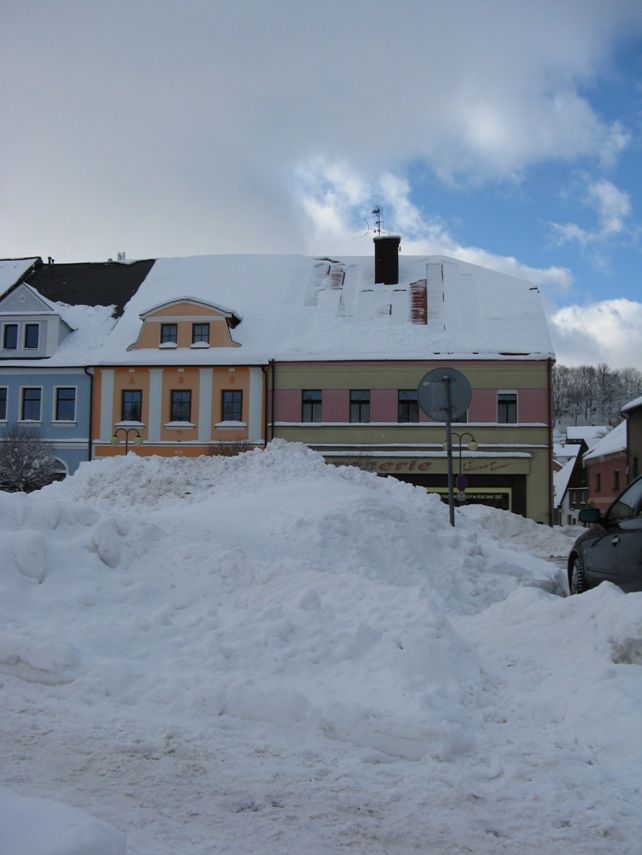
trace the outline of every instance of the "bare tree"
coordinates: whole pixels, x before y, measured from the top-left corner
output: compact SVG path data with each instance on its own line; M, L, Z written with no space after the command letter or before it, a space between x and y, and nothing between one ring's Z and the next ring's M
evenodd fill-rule
M11 492L31 492L56 480L60 470L60 465L51 454L47 446L39 437L38 432L13 426L0 437L0 489Z

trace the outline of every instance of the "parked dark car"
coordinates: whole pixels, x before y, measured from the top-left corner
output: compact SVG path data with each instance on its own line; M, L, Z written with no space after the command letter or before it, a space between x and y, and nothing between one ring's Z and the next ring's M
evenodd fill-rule
M579 514L579 521L593 525L577 539L569 556L568 565L569 590L571 594L578 594L605 581L610 581L626 591L642 591L642 476L633 481L612 504L603 516L594 508L582 509Z

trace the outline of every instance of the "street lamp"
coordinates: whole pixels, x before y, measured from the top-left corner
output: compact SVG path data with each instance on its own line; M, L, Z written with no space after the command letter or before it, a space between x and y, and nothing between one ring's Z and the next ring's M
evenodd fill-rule
M118 427L114 429L112 440L112 444L117 445L119 442L119 434L124 434L125 440L125 454L128 453L130 438L130 434L134 434L134 443L138 444L143 440L140 432L137 428L131 427L128 428L124 427Z
M476 451L478 447L478 444L471 432L458 433L453 431L452 436L456 438L458 442L458 458L459 462L458 469L458 474L456 482L456 486L460 493L464 492L466 485L466 477L462 471L462 444L465 438L470 438L467 446L470 451ZM447 443L443 443L444 450L447 450Z

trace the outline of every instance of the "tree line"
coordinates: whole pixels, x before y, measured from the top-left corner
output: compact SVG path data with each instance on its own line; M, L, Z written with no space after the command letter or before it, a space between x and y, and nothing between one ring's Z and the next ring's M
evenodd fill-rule
M609 425L613 426L621 421L621 408L630 401L642 395L642 372L634 368L618 369L610 369L605 363L597 366L584 365L572 368L556 364L553 369L553 408L555 424L560 426L573 425Z

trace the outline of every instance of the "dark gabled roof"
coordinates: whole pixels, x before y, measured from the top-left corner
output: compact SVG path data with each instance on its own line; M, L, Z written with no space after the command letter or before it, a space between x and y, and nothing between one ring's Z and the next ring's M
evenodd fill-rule
M48 300L73 305L106 306L115 305L114 317L120 317L126 304L136 292L150 271L154 263L154 259L129 262L111 261L104 262L54 263L43 264L33 271L26 281Z

